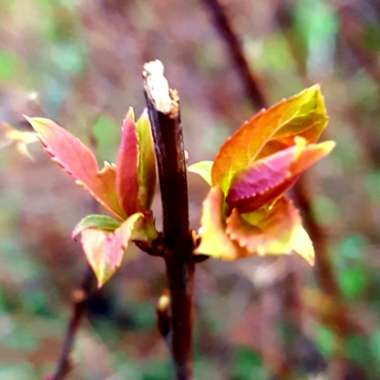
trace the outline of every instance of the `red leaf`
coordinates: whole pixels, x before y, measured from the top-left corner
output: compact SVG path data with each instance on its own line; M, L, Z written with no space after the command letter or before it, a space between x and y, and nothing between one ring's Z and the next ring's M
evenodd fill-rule
M290 188L296 181L301 173L329 153L334 146L334 143L330 141L318 144L311 144L306 146L305 140L301 138L296 138L296 145L266 157L257 161L249 168L238 176L233 182L227 197L227 202L231 209L236 207L241 212L250 212L273 200Z
M133 110L131 107L122 125L122 133L117 162L116 181L117 188L119 199L127 215L130 215L135 212L141 211L139 206L138 197L138 140Z
M120 219L124 219L126 215L119 202L116 191L116 177L114 167L108 164L100 171L99 170L95 156L88 147L83 144L80 140L52 121L44 118L26 118L37 133L39 138L47 151L54 161L58 164L81 185L100 203L111 212Z

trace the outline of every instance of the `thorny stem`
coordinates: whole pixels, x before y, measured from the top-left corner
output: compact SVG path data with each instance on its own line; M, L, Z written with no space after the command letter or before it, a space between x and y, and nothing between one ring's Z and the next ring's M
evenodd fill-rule
M143 72L145 96L150 120L152 127L159 176L163 215L164 242L168 249L165 255L166 270L169 287L170 301L170 327L171 341L169 342L175 367L177 380L192 380L192 301L194 266L194 260L192 259L193 243L189 225L187 182L184 150L183 145L182 130L180 126L179 98L175 90L170 89L167 81L163 74L163 65L159 60L145 64Z
M71 315L63 341L62 350L55 368L54 373L47 378L47 380L61 380L66 376L71 369L72 365L70 357L76 336L80 326L81 321L85 313L89 295L94 283L94 275L90 267L87 267L81 284L73 293L73 303Z

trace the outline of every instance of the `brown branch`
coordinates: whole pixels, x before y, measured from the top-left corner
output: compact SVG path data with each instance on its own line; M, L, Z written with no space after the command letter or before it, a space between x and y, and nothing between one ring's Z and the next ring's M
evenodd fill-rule
M230 58L242 80L242 83L245 88L246 94L256 108L263 108L267 106L267 100L257 77L250 68L239 40L236 33L228 19L221 5L218 0L203 0L203 2L209 9L214 21L215 26L222 37L227 47L227 51L230 56Z
M71 315L64 338L60 355L53 374L48 377L47 380L61 380L70 372L72 365L70 355L74 346L74 342L80 326L81 321L85 313L89 295L93 287L94 281L94 276L90 267L87 267L81 284L77 289L73 291L73 302Z
M176 91L170 89L167 81L163 74L163 65L158 60L145 64L143 72L145 96L154 139L156 156L158 168L163 214L164 242L168 250L165 257L166 269L169 286L171 313L171 350L178 380L192 380L192 299L194 268L194 263L192 259L193 243L189 227L188 204L186 171L182 132L180 125L179 99Z
M336 9L340 19L340 29L341 35L346 41L353 54L359 63L367 72L371 76L377 87L378 91L380 91L380 66L378 63L377 54L373 53L363 46L364 41L363 34L363 27L355 15L354 9L349 5L338 5L336 1L332 1Z

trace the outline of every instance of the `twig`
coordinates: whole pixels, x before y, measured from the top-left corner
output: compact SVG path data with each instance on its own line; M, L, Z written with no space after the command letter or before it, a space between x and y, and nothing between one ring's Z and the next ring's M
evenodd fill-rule
M372 78L379 92L380 90L380 66L378 63L377 54L374 54L363 46L363 27L355 15L353 7L348 4L343 5L339 5L337 1L332 1L332 3L335 7L340 20L340 33L345 40L358 62L367 72Z
M167 81L163 74L163 65L159 60L145 64L143 72L145 96L154 139L160 186L163 214L164 242L168 249L165 258L167 276L169 285L171 312L171 350L178 380L192 380L192 301L194 266L194 262L192 258L193 244L191 233L189 227L187 183L182 133L180 125L179 99L176 91L170 89Z
M239 40L221 5L218 0L203 0L203 2L209 9L214 20L214 24L222 37L227 47L227 51L240 76L247 95L255 107L259 108L263 108L267 106L267 100L257 77L250 68Z
M94 276L90 267L87 267L83 279L82 283L77 289L73 291L73 303L71 317L69 321L62 346L62 350L57 363L53 374L46 379L48 380L61 380L68 374L72 367L70 356L79 327L86 310L89 295L94 283Z

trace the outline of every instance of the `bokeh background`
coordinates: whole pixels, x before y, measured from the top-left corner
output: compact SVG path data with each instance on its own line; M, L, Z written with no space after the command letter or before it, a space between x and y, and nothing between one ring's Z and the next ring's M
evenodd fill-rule
M337 141L335 152L309 171L306 180L312 208L311 213L322 229L328 245L328 262L338 289L332 295L320 290L321 274L296 257L265 260L249 259L231 264L209 260L197 266L195 296L195 371L197 379L265 380L332 379L380 379L380 3L376 0L270 0L266 1L226 0L221 2L231 23L238 34L248 61L270 103L295 93L315 81L321 84L330 117L330 124L326 136ZM145 61L158 58L164 62L167 76L180 93L185 143L190 162L212 158L223 140L255 111L204 1L38 0L0 0L0 120L24 131L28 130L21 114L50 117L96 148L99 161L114 160L120 133L120 124L129 106L134 106L138 115L144 108L141 69ZM72 290L81 282L86 265L80 246L69 238L72 228L86 214L94 211L94 205L87 195L50 161L37 143L30 147L33 161L19 154L13 145L0 149L0 380L38 380L50 373L58 356L71 307ZM156 329L155 303L165 286L164 268L161 261L139 252L136 259L124 265L110 283L92 297L77 340L73 357L76 366L67 379L91 380L106 379L161 380L171 378L171 365L167 350ZM189 175L192 227L198 228L201 202L208 188L195 176ZM346 370L346 376L335 375L337 366ZM156 198L155 207L159 224L160 206Z

